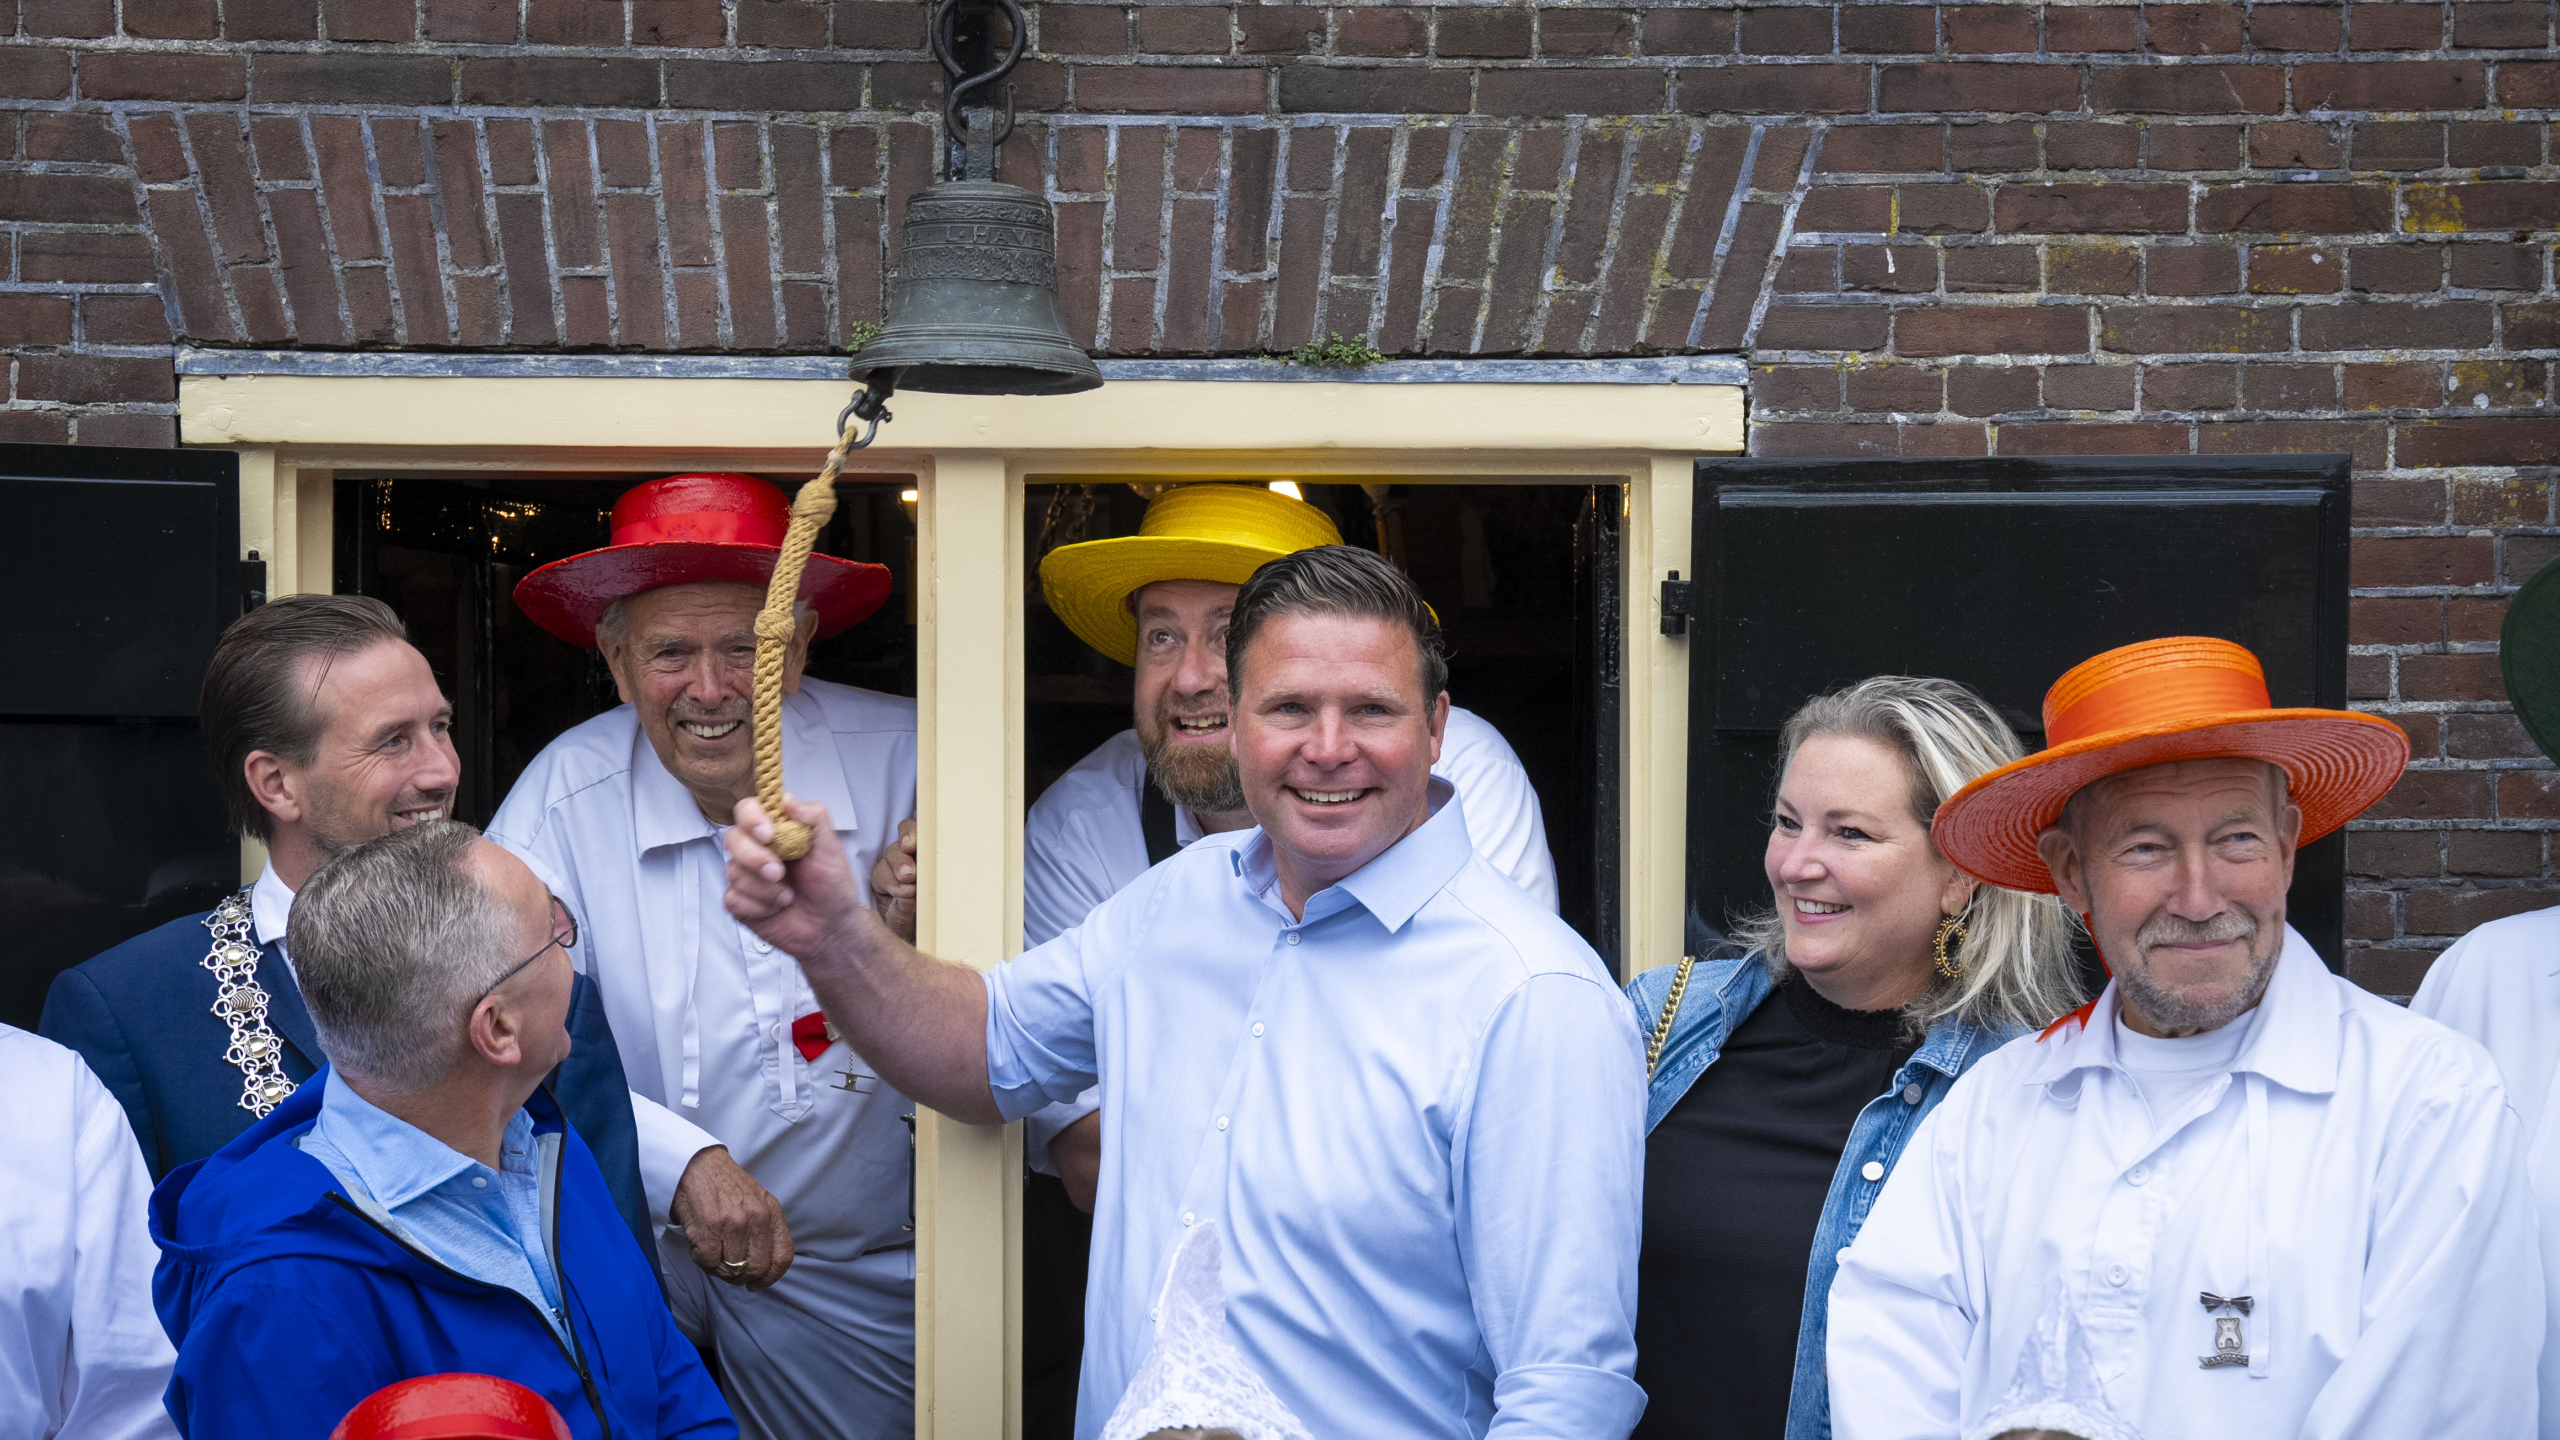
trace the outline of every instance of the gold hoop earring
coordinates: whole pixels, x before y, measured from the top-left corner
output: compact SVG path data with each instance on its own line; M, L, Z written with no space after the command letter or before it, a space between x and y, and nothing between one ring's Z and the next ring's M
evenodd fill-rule
M1970 934L1958 917L1951 916L1946 918L1936 932L1933 945L1934 967L1938 974L1950 980L1961 978L1964 967L1953 959L1950 953L1951 944L1961 944Z

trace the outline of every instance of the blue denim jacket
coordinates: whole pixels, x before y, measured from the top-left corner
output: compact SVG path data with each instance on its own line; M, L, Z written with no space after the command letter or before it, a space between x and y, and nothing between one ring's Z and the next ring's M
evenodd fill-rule
M1968 1067L2019 1033L1945 1019L1933 1027L1912 1057L1896 1072L1886 1092L1864 1106L1855 1122L1825 1203L1810 1259L1786 1432L1787 1440L1827 1440L1831 1433L1825 1360L1828 1296L1841 1254L1855 1238L1910 1135ZM1646 1124L1649 1134L1720 1054L1727 1038L1774 990L1773 978L1756 954L1730 956L1698 960L1650 1084ZM1643 972L1625 988L1649 1043L1677 969L1665 966Z

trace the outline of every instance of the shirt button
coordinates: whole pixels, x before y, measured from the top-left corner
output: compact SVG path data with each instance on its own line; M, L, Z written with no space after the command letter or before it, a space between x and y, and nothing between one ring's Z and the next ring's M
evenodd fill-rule
M1878 1182L1885 1178L1886 1171L1881 1162L1871 1160L1863 1165L1860 1172L1863 1178L1869 1182Z
M1182 1224L1187 1228L1192 1226L1195 1222L1195 1216L1193 1212L1185 1212L1182 1217Z
M1251 1028L1251 1034L1257 1038L1261 1038L1265 1033L1265 1028L1264 1024L1260 1022L1255 1022Z
M1301 941L1301 937L1300 932L1293 930L1287 933L1286 942L1291 945L1298 945Z
M1916 1083L1905 1085L1899 1098L1907 1105L1918 1105L1924 1097L1924 1091L1922 1086Z
M2128 1171L2125 1178L2132 1185L2139 1186L2146 1183L2150 1173L2147 1166L2138 1164Z
M1160 1319L1160 1307L1151 1307L1149 1313L1151 1322L1156 1321Z
M1216 1119L1216 1129L1223 1132L1229 1128L1229 1117L1221 1116Z
M1849 1248L1843 1247L1836 1252L1835 1259L1835 1264L1844 1264L1850 1253Z
M2124 1286L2129 1279L2129 1269L2121 1262L2109 1266L2106 1272L2106 1277L2109 1283L2116 1286Z
M485 1176L474 1176L471 1182L474 1188L486 1188L488 1182Z
M767 954L771 952L773 946L759 937L751 941L752 950L760 954Z

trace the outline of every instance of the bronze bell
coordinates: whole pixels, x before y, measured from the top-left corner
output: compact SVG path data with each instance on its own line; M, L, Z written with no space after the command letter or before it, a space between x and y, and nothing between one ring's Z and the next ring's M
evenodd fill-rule
M900 260L892 279L886 324L852 359L852 375L905 390L982 395L1067 394L1096 388L1103 382L1096 364L1069 335L1059 310L1054 215L1045 197L1022 187L981 178L945 180L931 185L908 201Z

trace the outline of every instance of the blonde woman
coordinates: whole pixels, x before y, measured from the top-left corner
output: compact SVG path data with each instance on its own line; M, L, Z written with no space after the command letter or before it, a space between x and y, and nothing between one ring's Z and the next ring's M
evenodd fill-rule
M1627 990L1652 1045L1636 1376L1650 1397L1635 1440L1817 1440L1830 1434L1824 1363L1827 1298L1839 1254L1852 1241L1910 1133L1970 1065L2008 1040L2079 1003L2062 914L2054 899L1980 886L1937 852L1928 827L1939 802L1973 778L2023 756L2018 740L1981 696L1949 680L1884 675L1808 702L1785 724L1765 861L1774 907L1743 922L1727 952L1644 973Z

